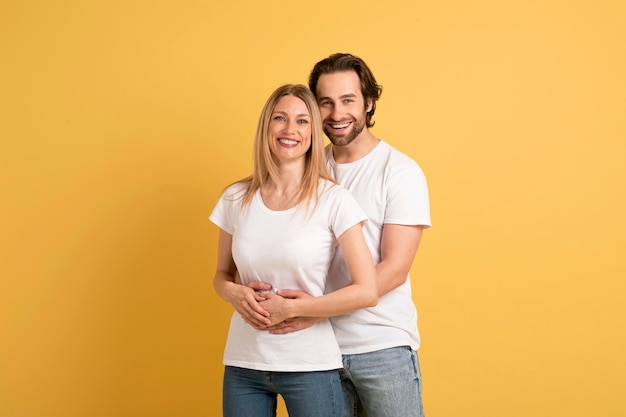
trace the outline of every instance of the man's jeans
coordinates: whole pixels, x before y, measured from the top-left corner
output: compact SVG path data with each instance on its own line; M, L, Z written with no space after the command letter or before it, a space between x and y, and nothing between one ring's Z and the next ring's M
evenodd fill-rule
M340 371L342 387L344 394L344 417L424 417L421 395L422 383L417 353L407 346L403 346L361 354L343 355L343 361L344 369Z
M288 413L290 417L341 417L343 409L343 399L338 370L310 372L267 372L227 366L224 374L223 397L223 417L276 417L277 393L283 397Z

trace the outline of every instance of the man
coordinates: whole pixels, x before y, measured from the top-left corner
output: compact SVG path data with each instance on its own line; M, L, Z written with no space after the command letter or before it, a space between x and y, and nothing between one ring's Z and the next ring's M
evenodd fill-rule
M416 162L373 135L369 129L375 124L372 120L382 89L363 60L353 55L338 53L319 61L310 73L309 85L319 104L325 133L332 143L325 149L331 173L338 183L350 190L369 218L364 227L364 233L376 265L379 294L378 306L330 318L343 355L342 385L344 394L344 417L366 416L371 417L422 417L421 377L417 353L420 344L416 309L412 300L409 272L421 239L423 229L430 226L429 200L426 179ZM252 297L262 298L256 293L235 307L251 325L261 328L267 324L268 311L258 307ZM342 255L338 250L329 271L326 291L330 292L348 284L350 280ZM302 318L288 321L270 330L274 333L283 334L305 328L317 320ZM309 296L300 291L278 290L278 295L287 298L301 298ZM258 283L250 287L257 291L272 288L267 284Z
M410 158L374 136L369 129L375 124L372 120L382 89L364 60L349 54L338 53L319 61L310 73L309 85L319 104L325 133L331 141L326 150L330 171L339 184L349 189L368 216L364 232L376 264L379 292L378 306L331 318L343 355L342 383L345 401L344 417L363 415L370 417L388 416L399 417L424 416L421 395L421 378L417 353L420 343L417 325L417 313L412 299L409 272L421 239L423 229L430 226L429 200L426 180L420 167ZM348 283L349 279L341 253L338 252L331 266L326 291L331 291Z

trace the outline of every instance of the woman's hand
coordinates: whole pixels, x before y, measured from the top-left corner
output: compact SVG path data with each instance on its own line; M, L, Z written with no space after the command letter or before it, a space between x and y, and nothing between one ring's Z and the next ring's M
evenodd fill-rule
M270 317L270 312L263 308L259 303L266 300L266 294L261 293L250 287L238 284L234 284L230 289L227 299L233 306L239 315L252 327L259 330L264 329L272 324Z

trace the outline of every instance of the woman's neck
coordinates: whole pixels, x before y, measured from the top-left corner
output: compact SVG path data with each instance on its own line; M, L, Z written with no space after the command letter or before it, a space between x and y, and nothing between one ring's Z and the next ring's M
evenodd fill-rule
M261 195L266 206L273 210L287 210L297 205L298 197L301 191L301 186L304 168L294 167L286 167L282 166L278 178L274 179L270 178L261 188Z

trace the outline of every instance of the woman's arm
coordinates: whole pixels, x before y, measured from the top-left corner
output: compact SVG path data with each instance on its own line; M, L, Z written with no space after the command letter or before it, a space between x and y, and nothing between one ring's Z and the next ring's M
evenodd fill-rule
M362 232L362 227L360 223L346 231L337 238L344 257L346 265L352 279L350 284L342 288L322 296L292 299L284 298L271 294L267 294L267 300L259 302L263 308L271 313L270 318L273 325L295 317L327 317L345 314L361 308L376 306L378 299L378 292L376 271L373 261Z
M236 310L247 323L256 328L264 328L271 323L268 317L271 314L260 306L259 301L265 300L265 297L252 289L240 284L236 283L237 270L232 255L232 235L220 229L218 245L218 251L216 271L213 281L214 288L220 297L232 304Z

